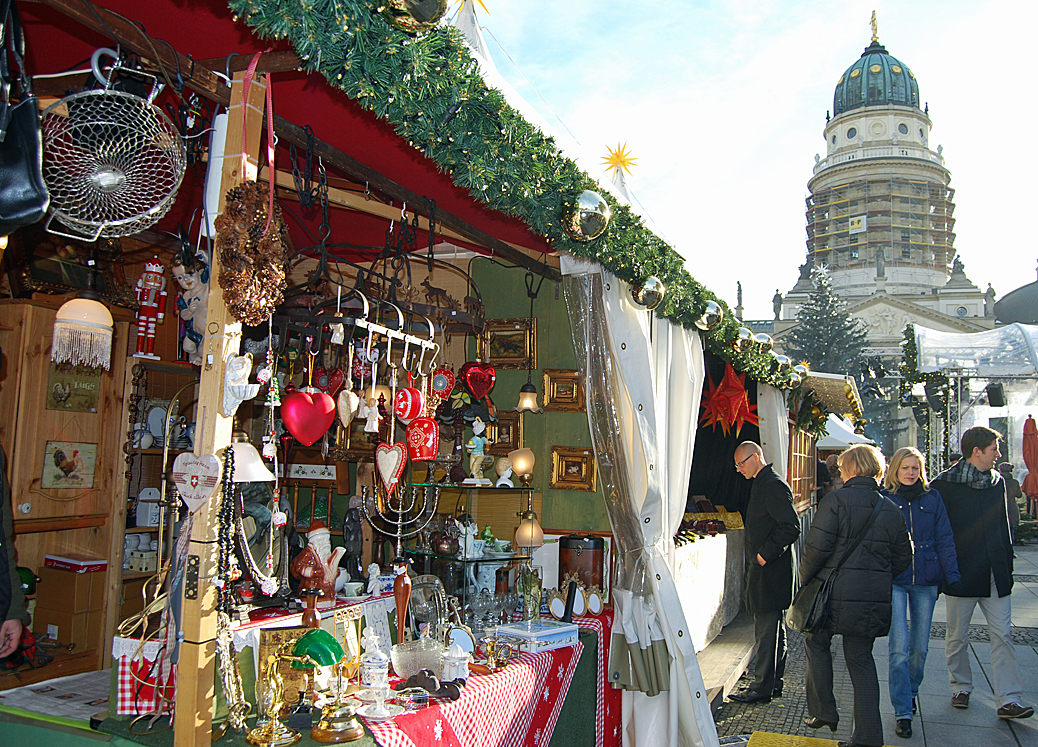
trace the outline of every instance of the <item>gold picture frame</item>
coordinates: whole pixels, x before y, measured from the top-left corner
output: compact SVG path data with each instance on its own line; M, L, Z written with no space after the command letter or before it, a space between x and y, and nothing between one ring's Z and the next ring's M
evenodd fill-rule
M550 488L554 489L593 492L597 491L597 476L593 449L589 447L577 447L551 446L551 469Z
M523 438L522 418L519 412L498 410L496 422L487 425L488 437L494 441L489 449L489 453L495 455L505 455L514 450L522 448Z
M483 361L501 369L537 369L537 318L508 318L486 320L483 331L477 338L477 356Z
M544 369L543 374L543 389L544 393L543 404L544 410L562 412L586 412L585 394L582 376L578 370L566 369Z

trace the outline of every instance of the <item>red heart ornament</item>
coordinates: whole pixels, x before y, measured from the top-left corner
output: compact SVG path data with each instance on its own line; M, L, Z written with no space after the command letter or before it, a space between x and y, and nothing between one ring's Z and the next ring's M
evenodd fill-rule
M376 470L386 490L387 498L391 497L406 466L407 461L405 444L398 442L391 445L380 443L375 448L375 460Z
M455 386L456 382L455 374L450 369L444 368L439 368L432 373L431 389L436 395L442 399L449 397Z
M328 374L328 393L333 399L337 398L339 393L344 389L346 381L345 373L340 369L335 369Z
M496 373L494 367L487 363L477 362L466 362L459 371L459 375L467 388L475 399L480 400L493 388L496 378Z
M329 395L312 388L305 388L282 395L281 418L287 430L303 445L309 447L318 441L328 430L335 418L335 402Z

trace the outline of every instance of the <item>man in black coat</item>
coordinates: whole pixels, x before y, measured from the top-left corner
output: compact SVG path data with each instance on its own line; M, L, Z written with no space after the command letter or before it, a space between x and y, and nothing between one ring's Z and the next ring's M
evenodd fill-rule
M988 624L997 715L1003 719L1026 718L1034 714L1034 708L1022 704L1023 683L1011 635L1011 595L1013 584L1013 552L1008 513L1005 481L994 467L1000 455L998 432L982 425L965 430L961 438L963 458L932 481L930 486L943 497L954 536L961 583L945 588L947 616L946 648L953 707L967 709L973 688L968 641L969 624L976 606L981 606Z
M781 695L786 657L786 631L781 617L792 601L793 565L791 546L800 535L799 521L793 505L791 488L764 460L762 449L758 444L746 441L737 446L734 457L736 469L743 477L752 481L750 495L744 517L746 562L747 566L743 597L746 610L754 615L756 645L755 678L747 690L732 695L731 700L748 703L765 702Z

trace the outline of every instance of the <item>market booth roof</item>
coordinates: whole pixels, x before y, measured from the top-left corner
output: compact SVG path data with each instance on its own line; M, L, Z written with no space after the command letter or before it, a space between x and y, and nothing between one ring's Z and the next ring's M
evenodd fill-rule
M821 451L830 450L843 450L857 444L874 444L875 442L855 432L852 424L845 419L829 414L826 425L827 435L816 442L816 448Z

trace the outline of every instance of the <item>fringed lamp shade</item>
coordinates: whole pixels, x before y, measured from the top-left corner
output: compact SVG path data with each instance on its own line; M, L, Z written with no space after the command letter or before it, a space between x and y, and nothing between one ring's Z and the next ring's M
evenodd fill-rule
M96 292L86 290L61 306L55 317L51 358L53 362L109 369L111 357L114 324L112 315L102 303Z

